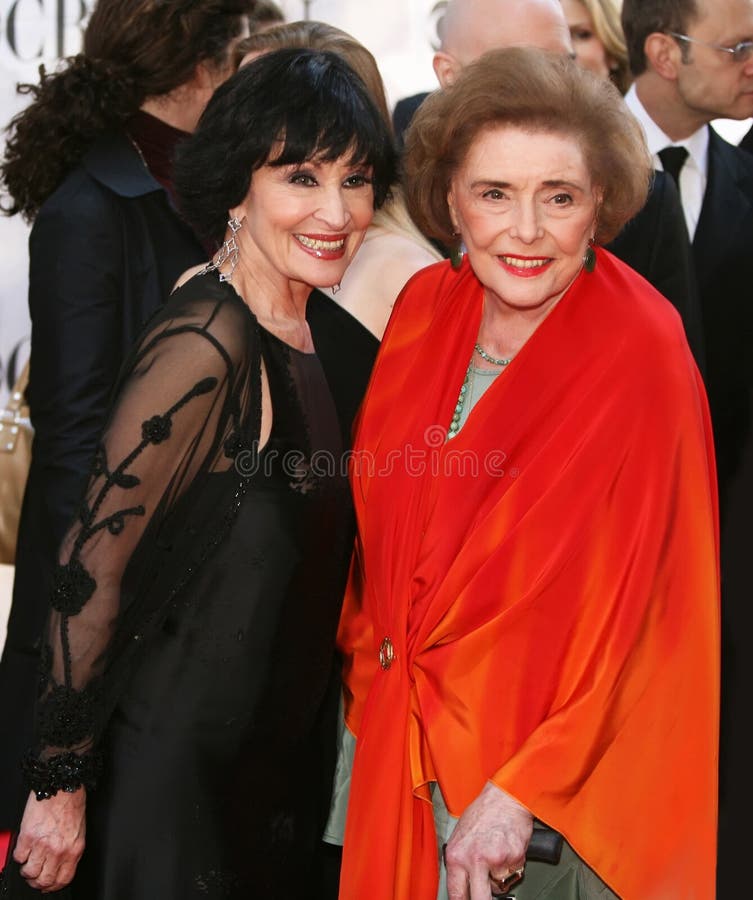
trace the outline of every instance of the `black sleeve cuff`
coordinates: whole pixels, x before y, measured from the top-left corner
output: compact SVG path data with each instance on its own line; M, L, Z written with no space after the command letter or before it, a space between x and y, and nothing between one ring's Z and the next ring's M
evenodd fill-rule
M89 790L95 788L101 769L101 756L96 753L77 754L72 751L51 756L48 760L41 760L29 752L24 759L22 765L24 776L31 790L35 793L37 800L43 800L52 797L60 790L71 794L83 785Z

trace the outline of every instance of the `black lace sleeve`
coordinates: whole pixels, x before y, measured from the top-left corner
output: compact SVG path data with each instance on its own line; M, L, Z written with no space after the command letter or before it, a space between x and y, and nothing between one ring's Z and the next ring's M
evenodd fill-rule
M175 502L197 479L232 464L233 450L257 433L259 412L249 424L240 413L256 405L255 375L260 366L250 349L255 342L249 314L236 302L190 302L190 291L180 294L145 334L126 367L109 422L96 454L88 487L76 521L63 542L52 593L37 712L37 745L24 762L25 774L38 799L95 784L100 765L97 743L113 700L113 672L119 665L112 648L132 645L139 636L141 599L123 590L123 575L137 550L140 565L149 567L149 546Z

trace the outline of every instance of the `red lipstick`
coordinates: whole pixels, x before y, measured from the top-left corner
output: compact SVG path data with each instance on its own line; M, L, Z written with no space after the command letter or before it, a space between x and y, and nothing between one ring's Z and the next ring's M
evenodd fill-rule
M343 258L348 234L309 234L295 233L294 237L301 249L318 259L329 260L335 260Z
M497 258L501 267L507 272L517 277L526 278L531 278L539 275L548 270L554 260L550 257L526 256L515 254L499 254Z

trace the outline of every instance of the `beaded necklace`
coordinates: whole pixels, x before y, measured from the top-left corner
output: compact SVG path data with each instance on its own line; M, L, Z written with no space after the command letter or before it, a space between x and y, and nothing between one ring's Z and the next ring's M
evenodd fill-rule
M459 432L462 414L464 409L467 398L469 396L473 379L473 352L467 369L460 390L456 405L454 409L447 435L448 440L452 438ZM485 352L477 342L474 347L474 352L477 352L481 358L493 365L499 366L505 368L511 361L513 357L498 359Z

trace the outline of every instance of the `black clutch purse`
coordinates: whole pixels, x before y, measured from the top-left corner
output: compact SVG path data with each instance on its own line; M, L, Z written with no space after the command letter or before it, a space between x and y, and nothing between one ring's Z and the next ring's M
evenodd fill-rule
M559 863L563 844L563 838L561 834L542 824L537 823L535 827L525 855L527 860L549 863L555 865Z
M531 839L526 850L526 860L547 863L553 865L558 865L560 859L563 843L562 835L540 822L536 819ZM513 873L499 885L499 893L492 890L491 897L496 898L514 900L515 895L509 893L523 877L523 869Z

